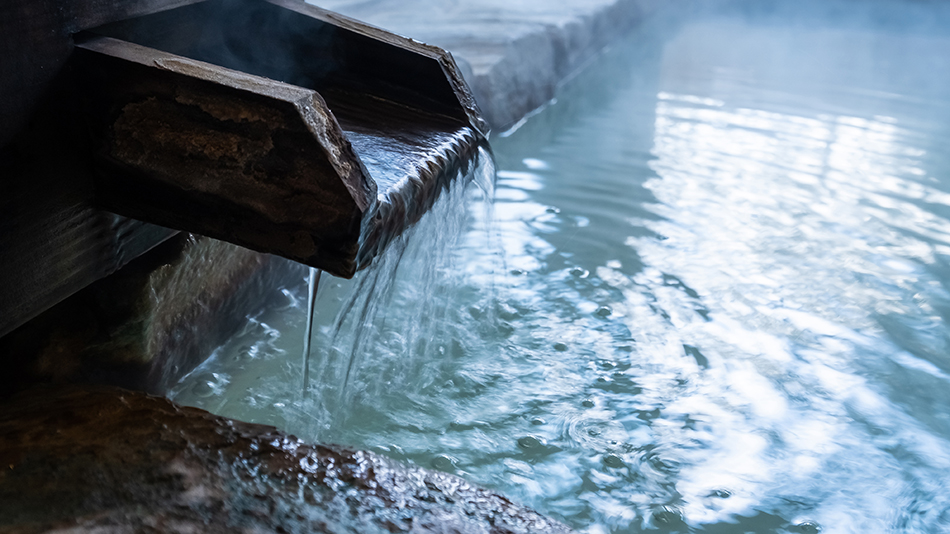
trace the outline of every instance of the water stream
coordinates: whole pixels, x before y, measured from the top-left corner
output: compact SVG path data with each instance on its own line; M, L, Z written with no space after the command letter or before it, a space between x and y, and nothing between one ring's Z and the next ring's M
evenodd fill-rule
M300 395L300 340L304 338L307 285L282 288L287 305L248 319L246 329L173 390L174 399L232 417L276 425L301 437L373 449L395 458L463 475L587 532L834 532L950 533L950 135L950 29L935 3L894 4L895 16L880 16L881 2L842 2L845 18L833 19L786 5L781 12L746 10L691 19L654 33L645 29L562 88L556 101L509 135L493 139L497 180L485 155L467 187L452 187L416 226L395 240L374 266L350 281L325 279L314 309L314 351L309 398ZM907 21L912 10L940 12L926 24Z
M311 347L313 336L314 311L320 279L322 275L322 271L318 269L310 267L308 277L308 288L307 293L308 297L306 323L305 331L303 339L302 362L302 389L305 399L308 394L310 382L310 369Z

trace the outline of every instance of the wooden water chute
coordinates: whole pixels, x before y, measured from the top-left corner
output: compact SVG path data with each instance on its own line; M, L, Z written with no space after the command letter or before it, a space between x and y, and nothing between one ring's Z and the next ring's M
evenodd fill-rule
M346 278L367 265L390 238L415 221L472 155L489 130L451 56L444 51L295 0L150 0L146 2L83 0L63 6L48 0L12 0L0 8L1 43L7 60L0 104L0 216L0 337L91 283L106 276L183 229L299 261ZM380 209L387 199L397 199L394 209Z
M449 53L292 0L213 0L99 28L79 36L76 54L78 85L96 141L97 195L104 208L142 220L218 238L264 252L274 253L348 278L373 258L359 251L361 235L377 233L363 225L382 199L398 197L420 206L431 206L431 199L484 138L487 128ZM419 216L403 221L376 221L394 235Z

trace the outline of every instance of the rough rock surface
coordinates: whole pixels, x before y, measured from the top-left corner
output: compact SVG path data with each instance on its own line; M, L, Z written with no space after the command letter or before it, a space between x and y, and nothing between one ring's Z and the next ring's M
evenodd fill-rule
M106 387L39 388L18 394L0 407L0 532L316 532L561 533L570 531L567 527L452 475L403 465L372 453L304 443L271 427L229 420L198 409L182 407L162 398Z

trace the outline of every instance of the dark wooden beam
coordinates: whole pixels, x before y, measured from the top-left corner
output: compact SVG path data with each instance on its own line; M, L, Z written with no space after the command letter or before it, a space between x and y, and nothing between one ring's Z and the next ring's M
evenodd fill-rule
M96 142L97 199L103 207L132 217L225 240L261 251L270 252L350 278L355 272L360 227L364 214L375 205L376 187L319 94L309 90L106 37L95 37L79 44L75 55L78 92Z
M392 238L414 223L473 156L488 131L452 58L447 52L293 0L146 1L131 7L122 1L86 0L60 10L46 0L32 4L15 0L7 9L5 47L18 49L0 70L24 68L2 84L5 97L19 91L28 94L5 99L0 110L10 120L0 126L5 144L0 150L0 245L4 245L0 266L0 336L181 230L208 235L263 252L275 253L347 278L370 263ZM36 32L37 50L11 42L9 34L31 39ZM83 33L76 46L72 32L106 22Z

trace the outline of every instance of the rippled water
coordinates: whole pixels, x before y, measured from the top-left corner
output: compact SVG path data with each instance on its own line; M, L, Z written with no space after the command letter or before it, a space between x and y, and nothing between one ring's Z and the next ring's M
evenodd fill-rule
M284 288L288 306L248 320L247 329L175 389L176 400L242 419L278 425L305 438L350 444L464 476L589 532L950 532L950 99L950 34L939 25L867 27L868 16L834 22L794 13L719 16L687 21L654 37L646 30L576 78L551 105L512 134L493 140L498 174L493 208L480 201L482 190L457 188L381 260L382 266L349 282L325 278L317 301L313 399L301 399L299 357L307 286ZM354 375L341 387L347 367Z

